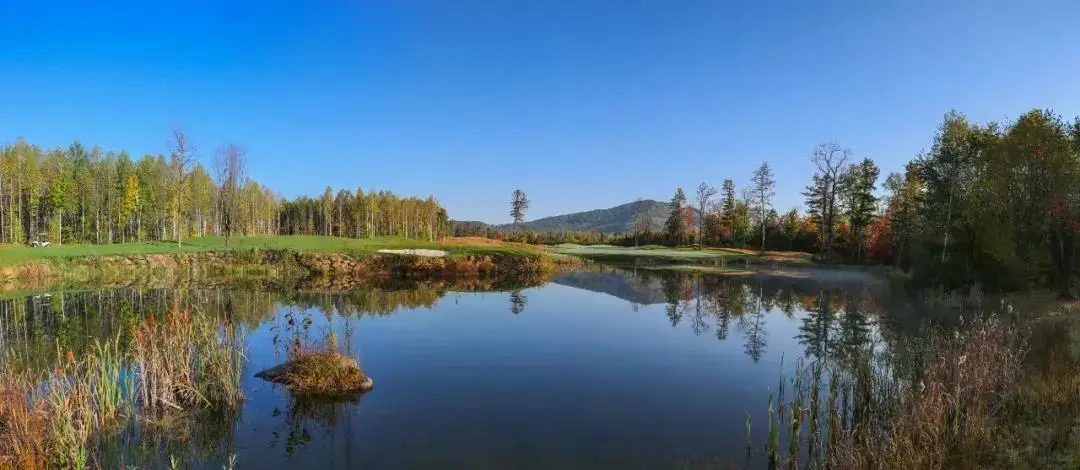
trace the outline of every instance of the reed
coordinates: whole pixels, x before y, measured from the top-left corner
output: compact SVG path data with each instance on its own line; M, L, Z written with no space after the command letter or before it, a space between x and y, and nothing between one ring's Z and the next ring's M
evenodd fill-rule
M771 391L768 398L769 403L768 412L768 439L766 445L766 451L770 468L777 468L779 458L778 454L779 450L779 427L778 423L780 418L777 415L777 410L774 404L774 398Z
M131 417L134 403L129 392L131 376L124 373L124 355L120 350L120 338L104 341L97 340L91 349L80 361L69 351L56 354L59 363L53 372L41 380L43 395L44 408L48 413L48 432L45 437L51 448L52 460L62 467L80 469L89 468L92 460L89 449L100 434L117 428L124 417Z
M0 468L38 469L43 468L99 468L105 466L96 453L111 436L137 422L155 419L169 412L218 407L235 408L243 401L240 385L243 362L239 332L235 326L182 312L164 314L161 321L151 318L135 327L129 347L125 348L120 338L97 342L79 359L69 350L62 350L57 346L52 369L41 372L23 366L33 361L10 352L0 364Z
M992 316L968 324L962 331L952 334L936 333L928 337L912 358L878 355L868 349L856 362L842 365L817 362L807 366L798 363L790 379L792 390L790 401L785 401L782 385L778 401L769 393L769 431L765 444L770 469L780 466L778 418L789 412L790 417L784 438L788 439L787 455L783 456L788 467L798 469L803 449L808 453L803 466L810 468L974 468L994 456L1006 422L1017 413L1008 409L1016 402L1025 410L1051 408L1050 403L1076 406L1080 379L1071 382L1058 380L1042 389L1021 383L1025 345L1022 332ZM921 373L910 376L899 373L910 370L921 365ZM828 393L822 410L821 392Z
M48 430L47 413L42 402L38 400L30 400L27 389L22 386L27 382L12 371L5 368L0 374L0 437L0 468L23 469L36 469L45 468L49 458L49 451L45 439Z
M236 408L244 400L240 385L243 363L242 344L237 326L227 321L217 322L208 316L192 315L187 310L168 312L159 320L153 316L133 328L131 347L133 373L138 379L138 396L144 412L151 414L199 408Z

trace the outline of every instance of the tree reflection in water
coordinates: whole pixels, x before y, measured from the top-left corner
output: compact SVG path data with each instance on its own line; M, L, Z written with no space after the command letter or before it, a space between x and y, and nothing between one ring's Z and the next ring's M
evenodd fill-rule
M805 349L806 356L813 358L852 358L873 341L873 320L882 312L874 290L860 284L831 285L815 282L811 279L773 278L740 278L672 271L636 269L614 270L601 269L588 275L576 274L571 279L556 277L553 281L628 299L635 310L653 300L664 304L664 313L674 328L686 323L694 335L702 335L713 331L718 340L728 340L733 324L743 343L745 354L756 362L766 355L768 348L768 322L778 314L790 320L799 317L799 332L796 338Z
M511 314L517 315L523 312L527 304L527 298L519 289L510 293L509 295L511 306Z
M728 341L733 325L748 357L758 361L768 352L769 319L777 315L799 319L798 338L808 358L853 357L873 339L873 325L882 310L874 289L859 285L830 286L803 279L737 278L671 271L601 269L594 272L577 272L555 277L554 282L617 296L630 301L632 308L663 302L665 315L674 328L684 324L696 335L713 334L719 340ZM89 347L96 338L124 337L131 326L150 314L180 307L195 312L226 312L249 331L270 319L280 307L317 310L328 318L390 315L404 308L432 308L449 292L456 290L483 290L487 286L437 282L375 288L361 287L341 292L280 290L232 289L228 286L197 289L103 289L47 294L0 300L0 341L4 346L15 345L43 353L30 356L44 358L58 347L78 353ZM522 314L529 301L520 288L512 288L508 294L511 314Z
M600 269L560 274L552 282L624 298L634 310L643 307L660 321L702 337L703 341L733 341L754 362L778 356L784 346L776 334L790 330L808 359L855 363L875 341L901 345L907 316L900 322L886 320L885 312L910 312L914 309L900 309L893 303L904 296L890 296L876 285L818 283L811 279L737 278L683 272ZM500 303L509 300L509 315L523 314L528 304L524 289L535 284L494 286L476 282L464 285L442 282L416 282L404 285L359 286L339 292L315 283L312 289L282 288L278 286L220 285L197 288L144 288L94 289L0 299L0 347L20 350L31 366L47 368L58 351L85 352L97 339L126 338L132 326L154 314L173 309L188 309L194 314L226 314L249 333L287 311L302 311L343 324L344 349L353 350L353 323L360 317L393 315L403 310L433 308L450 292L495 289ZM360 397L344 401L275 403L274 412L259 409L259 413L271 413L273 431L268 444L286 455L301 454L301 448L330 434L331 441L353 433L351 420ZM117 437L114 462L149 462L151 467L167 466L168 455L205 456L206 461L223 462L235 449L236 417L229 417L214 425L189 426L195 433L176 443L169 435L157 440L146 434ZM533 291L539 299L553 291ZM258 436L261 446L268 436ZM189 447L199 447L200 451L185 451ZM500 314L507 315L504 303Z

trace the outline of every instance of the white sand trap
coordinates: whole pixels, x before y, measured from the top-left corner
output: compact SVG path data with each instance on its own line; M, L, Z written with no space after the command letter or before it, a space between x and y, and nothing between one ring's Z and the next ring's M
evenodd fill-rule
M448 252L442 250L426 249L379 249L378 253L397 254L410 255L426 257L443 257L448 255Z

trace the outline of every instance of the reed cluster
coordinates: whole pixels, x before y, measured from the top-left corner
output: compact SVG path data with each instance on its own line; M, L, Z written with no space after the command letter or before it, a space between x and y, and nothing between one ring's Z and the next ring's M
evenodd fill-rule
M778 388L769 394L767 434L763 449L769 468L981 468L999 461L1009 421L1016 416L1015 404L1028 402L1022 406L1027 409L1034 405L1023 396L1036 391L1024 374L1025 341L1022 331L992 315L969 324L956 333L933 333L902 357L868 348L853 361L842 364L819 361L806 365L797 362L793 375L781 378ZM1077 395L1069 396L1080 380L1069 381L1073 388L1057 379L1041 397L1076 403Z
M46 372L23 366L31 361L9 352L0 365L0 469L85 468L104 466L96 452L106 441L134 424L151 422L167 415L209 408L236 409L243 400L240 384L243 362L240 337L235 326L208 318L179 311L167 313L159 321L153 317L133 327L131 338L126 348L119 337L105 341L97 340L91 349L79 358L70 351L57 350L53 367Z
M138 396L147 412L160 412L205 407L222 407L231 408L239 405L243 398L240 383L243 358L237 326L226 321L219 323L206 316L192 315L186 311L166 313L159 321L152 315L145 321L133 328L131 351L135 374L138 378Z

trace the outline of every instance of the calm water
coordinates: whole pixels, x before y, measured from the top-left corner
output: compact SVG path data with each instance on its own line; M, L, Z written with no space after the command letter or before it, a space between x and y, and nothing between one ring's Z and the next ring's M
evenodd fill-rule
M360 289L338 294L222 288L180 291L125 289L60 293L0 301L1 346L32 351L81 350L91 338L118 335L139 318L180 305L205 314L230 314L245 326L249 365L243 382L247 399L239 415L195 426L190 435L164 444L136 444L124 462L151 459L143 465L166 465L169 454L183 459L189 468L219 468L233 455L239 468L648 468L682 468L685 462L720 459L740 467L745 463L747 412L756 423L765 423L768 390L777 386L783 363L789 371L796 358L841 360L857 346L878 339L886 345L902 336L912 320L896 313L912 309L904 297L872 278L742 280L681 274L604 270L562 274L546 285L510 292L456 292L449 286L416 285L393 291ZM312 319L309 335L320 337L333 328L340 348L357 356L376 387L353 403L295 404L286 391L251 376L282 361L274 342L288 317ZM753 427L756 442L763 440L764 426Z

